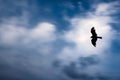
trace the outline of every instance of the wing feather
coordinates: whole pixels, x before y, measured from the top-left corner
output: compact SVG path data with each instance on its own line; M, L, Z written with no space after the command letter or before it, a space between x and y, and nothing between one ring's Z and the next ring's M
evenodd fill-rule
M92 37L91 42L93 45L94 46L96 47L96 44L97 38L93 38Z

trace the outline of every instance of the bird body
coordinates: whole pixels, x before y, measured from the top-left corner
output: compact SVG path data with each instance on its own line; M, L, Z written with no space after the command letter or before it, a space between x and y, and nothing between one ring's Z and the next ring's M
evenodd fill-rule
M94 26L93 28L92 26L91 31L92 34L91 39L92 37L91 42L93 45L94 46L96 47L96 43L97 39L102 39L102 37L97 36Z

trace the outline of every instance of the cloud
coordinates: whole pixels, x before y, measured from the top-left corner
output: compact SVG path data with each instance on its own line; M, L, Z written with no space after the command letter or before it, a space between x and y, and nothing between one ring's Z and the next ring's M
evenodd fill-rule
M75 79L78 80L119 80L120 78L119 76L112 76L102 73L99 72L94 74L93 75L92 71L88 72L86 66L85 69L81 69L79 68L77 63L73 62L72 62L68 65L64 66L62 70L65 75L69 78L73 80ZM92 58L90 57L84 57L87 58ZM83 62L86 61L85 59ZM89 65L92 66L92 65L93 64Z
M47 42L51 41L55 39L55 34L54 36L55 32L55 26L52 24L46 22L44 23L38 24L37 28L32 29L30 33L30 38L35 39L37 39L41 41L43 40L43 42Z
M70 65L66 66L63 68L63 72L69 77L73 79L83 79L83 80L89 76L84 75L84 73L82 73L82 72L80 73L78 72L74 63L71 63ZM82 73L82 74L81 73Z
M107 49L108 51L111 45L112 40L116 37L114 37L115 35L115 31L110 24L111 23L115 22L114 19L115 18L110 15L111 14L115 14L113 13L117 10L115 6L115 5L119 5L117 4L113 2L114 3L99 3L101 4L94 6L95 10L90 12L86 13L86 16L80 16L78 15L69 20L67 19L71 24L70 26L70 30L64 32L64 37L63 37L65 41L72 45L73 46L65 46L58 57L64 62L62 63L69 63L69 62L77 60L80 56L88 56L96 54L95 55L103 56L104 53L106 53ZM93 26L94 26L98 35L103 37L103 39L102 40L98 40L97 42L97 46L96 48L91 44L91 40L90 38L91 34L90 31ZM104 7L106 8L103 8Z
M10 0L3 1L5 0L0 0L0 6L1 4L0 10L0 14L1 12L0 17L1 17L0 20L6 19L12 17L17 16L21 16L23 12L23 11L27 11L28 7L27 1L29 0L24 1L24 0L17 1L19 0L8 1Z
M118 9L118 7L115 7L119 5L118 2L113 2L111 3L102 3L99 5L97 7L95 14L98 15L104 16L107 15L105 16L110 15L116 13Z
M14 15L6 18L5 16L4 19L1 19L0 28L0 67L1 65L0 79L6 79L4 80L11 79L15 79L30 80L28 79L35 80L49 80L49 78L53 80L56 80L56 73L53 68L50 67L51 63L53 59L54 58L52 54L53 54L52 50L54 49L53 47L53 43L56 39L56 34L57 36L56 30L56 26L53 24L49 22L38 22L38 24L34 26L33 27L32 23L29 23L29 20L30 16L26 14L30 13L26 10L24 12L25 6L24 8L21 3L17 5L21 5L24 9L22 11L21 7L16 9L21 9L21 14L18 16ZM6 10L7 5L2 7ZM8 16L9 14L10 16L10 12L8 10ZM17 2L15 2L16 6L17 4ZM9 8L12 9L11 7ZM7 13L7 11L5 12L6 13ZM13 9L15 11L14 9L13 7ZM59 79L61 80L61 78ZM12 5L12 2L11 3Z
M116 78L112 78L109 76L98 74L93 74L95 75L89 74L87 73L82 70L77 70L80 68L77 68L76 64L72 63L71 64L64 67L63 70L64 74L68 77L73 79L86 80L113 80Z
M0 44L1 44L1 49L3 48L6 48L4 50L1 50L1 52L4 51L5 53L8 53L8 51L10 51L10 53L14 53L14 50L16 53L20 53L18 52L20 50L21 54L20 55L23 55L22 53L28 53L29 54L29 53L32 53L35 52L36 54L39 54L43 56L46 56L52 54L54 49L52 46L54 46L52 45L54 41L56 40L56 28L55 25L52 24L48 22L42 22L42 23L40 22L37 25L31 28L28 27L23 23L23 25L19 25L22 24L22 23L19 23L20 20L19 20L19 17L13 18L12 19L11 18L6 21L6 20L3 23L1 23L1 27L0 27ZM4 57L6 54L1 54L2 57ZM17 55L17 54L11 54L11 55ZM8 50L5 52L6 49ZM8 59L5 57L5 59ZM46 61L45 59L44 61ZM25 56L25 55L24 55ZM42 59L43 59L43 58Z
M13 24L6 24L8 23L1 24L0 31L0 42L6 44L12 44L10 45L16 44L23 43L21 44L34 43L45 43L50 42L55 40L55 32L56 30L54 25L50 23L44 22L42 23L40 23L36 26L32 28L31 29L24 26L21 26ZM11 19L10 20L11 22Z
M106 69L104 65L105 65L104 63L106 59L105 58L108 51L109 53L110 47L111 49L112 42L116 37L116 32L113 28L111 24L116 22L114 17L113 15L117 12L118 8L115 6L119 5L115 2L111 3L101 3L97 5L96 5L92 7L96 10L89 11L83 16L78 15L70 19L71 18L67 18L67 21L70 22L70 29L66 31L64 31L64 35L62 38L69 44L65 46L64 46L62 51L58 54L58 58L61 62L60 66L61 65L66 67L63 67L63 71L66 75L67 76L72 79L91 80L97 80L95 79L102 80L113 80L118 78L120 77L111 77L107 74L105 69ZM94 26L98 35L103 37L103 39L97 41L97 47L94 47L91 43L91 38L90 40L91 33L90 31L93 26ZM94 55L96 56L93 56ZM98 74L99 73L101 74Z
M82 68L83 67L84 68L92 66L99 64L99 62L100 62L98 57L95 55L90 55L92 56L85 57L81 57L79 58L79 62Z
M0 56L0 64L1 68L0 79L20 79L43 80L71 80L75 79L88 80L108 80L108 77L104 75L94 75L95 73L99 72L101 66L99 66L101 62L101 58L102 54L104 54L106 50L108 50L111 44L112 38L109 36L114 36L114 31L109 23L114 22L113 20L115 20L110 15L114 13L113 9L113 4L106 3L102 3L95 7L95 11L91 12L89 12L82 17L80 16L79 15L69 20L70 26L70 30L66 31L62 34L59 34L59 37L56 31L56 27L54 24L47 22L40 22L35 26L31 27L27 26L28 24L26 15L18 17L13 17L3 21L0 25L0 49L5 49L0 51L1 55ZM96 49L91 45L90 38L91 35L90 30L92 26L95 26L98 34L104 38L102 40L98 40ZM58 50L59 46L52 47L54 46L54 42L56 39L61 37L62 35L62 41L64 41L66 44L63 45L61 43L63 42L55 41L60 44L60 47L62 45L63 49L64 50L59 49ZM69 8L73 9L76 7L70 4ZM104 5L109 7L101 8ZM59 53L56 53L56 47L57 49ZM57 57L58 61L54 61ZM65 65L62 64L65 63ZM26 21L25 23L23 22ZM53 61L53 66L52 64Z
M53 61L53 65L52 63L53 67L57 68L60 67L61 67L61 64L60 60L57 60Z

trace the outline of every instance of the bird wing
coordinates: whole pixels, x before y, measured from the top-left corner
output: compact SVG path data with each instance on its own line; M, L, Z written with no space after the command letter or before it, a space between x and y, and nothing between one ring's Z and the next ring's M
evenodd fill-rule
M91 32L93 36L97 36L96 31L95 33L95 28L93 26L91 29Z
M91 42L93 45L94 46L96 47L96 44L97 38L93 38L92 37Z

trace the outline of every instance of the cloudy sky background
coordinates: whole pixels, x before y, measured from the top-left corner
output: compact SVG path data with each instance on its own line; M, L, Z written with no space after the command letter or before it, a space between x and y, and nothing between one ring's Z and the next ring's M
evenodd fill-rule
M120 78L120 49L120 27L119 29L120 23L120 1L118 0L60 0L11 0L13 1L7 0L0 0L0 80L58 80L119 80ZM103 37L103 39L97 41L97 48L92 46L90 37L91 35L90 30L93 26L95 27L97 34Z

